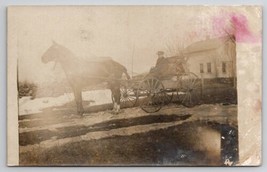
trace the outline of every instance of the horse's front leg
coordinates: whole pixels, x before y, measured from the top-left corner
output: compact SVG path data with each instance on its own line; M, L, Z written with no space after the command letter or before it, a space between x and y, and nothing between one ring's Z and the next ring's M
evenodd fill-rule
M81 89L74 89L74 94L77 107L77 111L78 115L81 115L82 116L84 112L83 106L82 103L82 96Z
M121 95L120 90L120 85L118 84L114 84L111 88L112 93L114 102L113 103L113 110L116 114L120 112L120 99Z

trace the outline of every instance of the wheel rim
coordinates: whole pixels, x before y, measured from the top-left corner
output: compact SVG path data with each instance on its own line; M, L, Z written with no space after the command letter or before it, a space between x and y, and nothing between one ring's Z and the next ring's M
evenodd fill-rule
M179 102L183 105L187 107L192 107L199 103L200 99L201 89L200 80L195 74L191 73L187 73L180 76L179 75L178 90L178 94L177 92Z
M120 98L121 108L134 107L137 101L137 91L135 89L131 88L130 87L128 84L123 84L125 85L121 85L120 90L121 96ZM114 98L112 94L112 101L114 104Z
M158 79L153 77L154 78L148 78L141 82L139 88L138 95L140 106L145 112L151 113L159 111L164 103L164 101L163 97L167 96L166 95L163 85Z
M135 90L131 88L127 88L127 86L123 86L121 89L121 96L120 100L122 104L122 106L127 107L131 107L135 106L137 99L137 94Z

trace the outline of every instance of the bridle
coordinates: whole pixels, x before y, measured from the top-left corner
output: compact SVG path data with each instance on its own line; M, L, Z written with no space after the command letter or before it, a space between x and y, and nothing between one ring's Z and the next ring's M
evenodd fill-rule
M53 68L54 71L58 62L56 57L54 61L55 61Z

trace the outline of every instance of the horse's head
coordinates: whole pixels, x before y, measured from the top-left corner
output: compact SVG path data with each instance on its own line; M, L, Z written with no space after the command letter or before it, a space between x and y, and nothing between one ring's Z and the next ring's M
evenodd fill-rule
M58 56L59 56L59 52L58 50L60 45L59 45L53 41L52 47L51 45L42 56L41 58L43 63L47 63L51 61L55 61Z

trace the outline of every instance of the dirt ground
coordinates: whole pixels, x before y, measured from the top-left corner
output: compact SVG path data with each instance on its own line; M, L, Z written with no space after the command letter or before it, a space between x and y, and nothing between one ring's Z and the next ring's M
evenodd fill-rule
M109 110L110 106L108 105L96 107L91 111L88 101L83 101L86 112L82 118L76 114L76 107L73 101L63 105L55 107L50 107L43 109L40 113L30 114L19 116L19 135L20 165L29 166L100 166L192 166L215 166L228 165L224 162L233 162L233 164L238 163L238 142L237 103L237 94L236 89L229 87L212 87L210 85L209 89L204 90L201 100L195 107L188 108L176 102L175 99L169 104L163 106L161 110L155 113L146 113L139 107L123 108L120 114L114 114Z
M59 110L47 109L42 113L38 114L21 116L19 122L20 165L28 166L42 165L40 166L53 165L57 166L65 165L69 166L82 165L87 166L134 165L140 166L167 165L173 166L180 165L187 166L196 165L200 166L211 165L217 166L223 164L221 149L222 145L221 138L222 132L222 126L226 125L234 131L237 132L237 106L233 104L228 105L222 103L218 104L201 105L191 108L186 108L180 105L172 104L164 107L159 112L150 114L143 111L137 107L123 109L121 113L117 115L112 114L109 110L93 113L85 114L83 118L76 115L75 111L61 109ZM230 148L237 148L237 142L236 140Z

